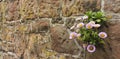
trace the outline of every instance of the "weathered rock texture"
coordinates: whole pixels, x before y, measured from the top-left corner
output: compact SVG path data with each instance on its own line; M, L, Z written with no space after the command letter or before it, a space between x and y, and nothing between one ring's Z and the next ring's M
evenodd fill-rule
M69 34L68 30L74 23L76 17L84 15L85 12L90 10L94 11L98 11L102 10L107 16L107 17L111 19L108 22L108 27L104 28L104 29L108 34L108 38L106 39L105 40L106 43L104 47L100 48L101 47L98 47L95 53L86 53L86 59L120 59L120 33L119 29L120 31L119 25L120 27L120 0L0 0L0 59L84 59L83 56L84 55L81 51L81 55L79 57L79 52L80 52L78 47L73 40L69 40Z

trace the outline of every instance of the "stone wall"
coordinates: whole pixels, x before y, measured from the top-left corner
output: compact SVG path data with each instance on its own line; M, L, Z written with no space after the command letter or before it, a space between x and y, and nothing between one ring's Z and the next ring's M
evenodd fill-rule
M75 20L78 16L83 16L85 12L90 10L94 11L98 11L100 10L104 12L109 19L107 28L103 28L103 30L107 32L109 37L106 40L106 45L102 48L96 49L98 50L94 53L87 53L86 58L87 59L120 59L120 34L120 27L119 29L120 23L120 0L0 0L0 59L84 59L82 53L80 56L78 55L79 51L79 49L75 44L73 40L70 40L68 39L69 35L68 30L73 24Z

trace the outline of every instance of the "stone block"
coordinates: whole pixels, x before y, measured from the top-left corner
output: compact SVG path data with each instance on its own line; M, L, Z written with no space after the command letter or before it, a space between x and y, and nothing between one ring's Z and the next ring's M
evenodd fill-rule
M62 0L63 4L62 2L62 15L65 16L69 16L74 15L74 16L78 15L82 15L87 11L99 11L101 7L101 0Z

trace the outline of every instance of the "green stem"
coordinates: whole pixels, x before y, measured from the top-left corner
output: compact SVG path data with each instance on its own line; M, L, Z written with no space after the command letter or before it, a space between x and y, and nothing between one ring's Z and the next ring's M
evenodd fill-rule
M84 49L84 59L86 59L86 51Z

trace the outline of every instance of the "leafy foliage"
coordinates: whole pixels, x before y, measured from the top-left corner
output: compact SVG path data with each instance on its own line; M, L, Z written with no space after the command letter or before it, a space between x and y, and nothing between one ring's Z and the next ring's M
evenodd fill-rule
M81 35L81 40L85 42L86 43L92 44L95 45L104 44L104 42L98 35L99 31L97 30L100 28L87 29L84 27L80 29L79 33L81 33L82 37ZM87 11L85 15L89 16L88 17L88 19L87 19L83 22L87 23L91 21L93 21L97 24L100 24L101 26L105 26L104 25L107 20L103 12L100 11L96 12L88 11L88 13Z
M107 19L104 14L104 13L100 11L96 12L88 11L88 13L87 11L85 15L89 16L88 17L87 21L89 22L90 21L94 21L99 24L104 25L107 20Z
M103 44L104 44L104 40L107 36L108 35L104 32L101 32L98 30L102 29L100 27L104 26L107 20L107 19L104 14L104 13L100 11L96 12L95 12L90 11L86 12L85 16L81 17L83 18L78 18L77 21L78 19L83 20L81 22L76 25L75 25L71 27L76 27L74 28L75 32L71 33L70 38L71 39L76 39L76 37L80 40L84 42L85 44L89 44L97 46ZM78 38L78 34L82 34L79 36ZM77 33L76 31L77 29Z

